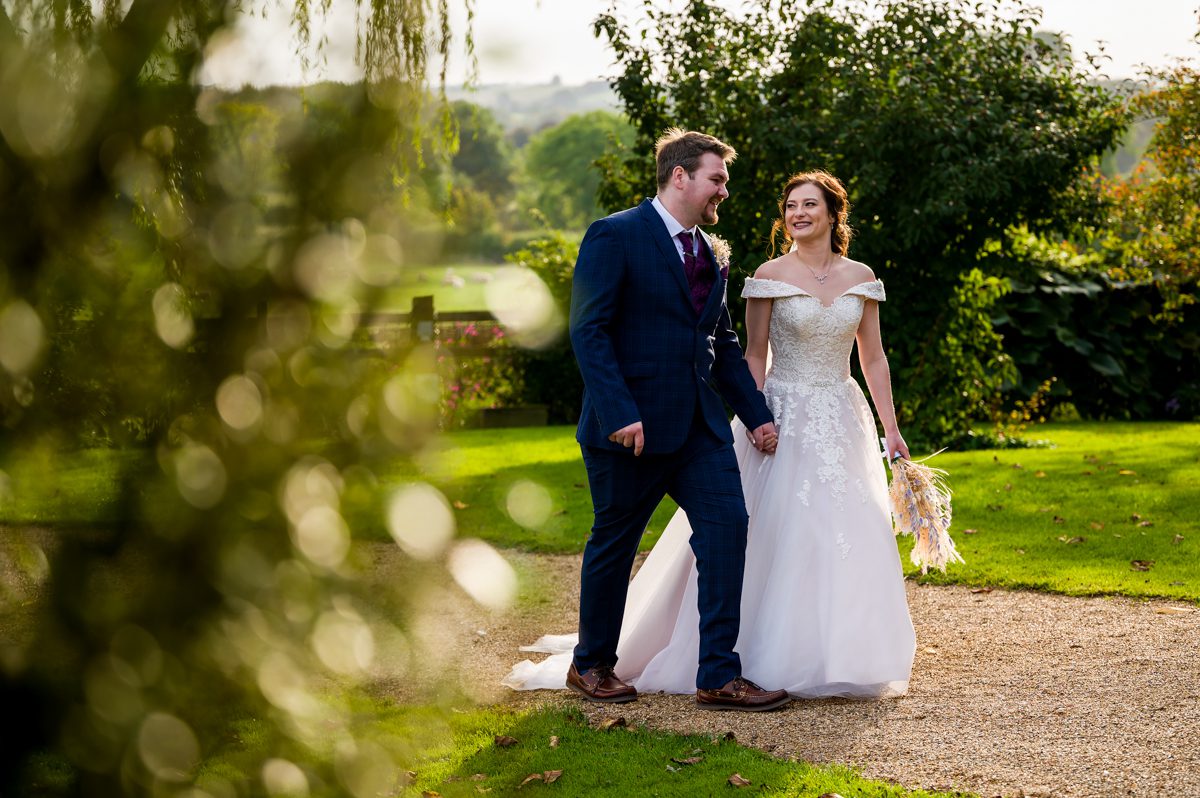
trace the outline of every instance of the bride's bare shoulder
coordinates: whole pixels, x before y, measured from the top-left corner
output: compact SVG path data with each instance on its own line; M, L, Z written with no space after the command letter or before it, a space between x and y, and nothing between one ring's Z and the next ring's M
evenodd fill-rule
M875 281L876 278L873 270L864 263L843 257L842 262L843 268L849 273L856 283Z
M754 279L780 279L780 275L786 255L785 254L761 264L754 274Z

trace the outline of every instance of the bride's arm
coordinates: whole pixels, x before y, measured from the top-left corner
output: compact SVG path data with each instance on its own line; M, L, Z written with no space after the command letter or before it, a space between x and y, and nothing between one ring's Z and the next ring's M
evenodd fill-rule
M889 366L882 344L879 323L879 303L868 299L864 304L863 314L857 334L857 344L859 360L877 414L885 432L888 458L898 453L906 458L910 457L909 450L899 430L893 403Z
M767 362L770 318L773 299L752 299L746 300L746 320L747 340L745 359L760 392L764 387Z

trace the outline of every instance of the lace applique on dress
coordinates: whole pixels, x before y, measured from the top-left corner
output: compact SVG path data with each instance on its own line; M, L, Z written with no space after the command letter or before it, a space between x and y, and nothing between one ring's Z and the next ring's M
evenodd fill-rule
M742 297L773 299L769 332L773 358L763 388L781 437L803 437L802 450L819 460L817 476L841 509L848 487L843 443L850 433L842 411L848 401L870 415L860 389L850 376L849 359L866 300L883 301L885 297L883 282L876 280L853 285L827 305L801 288L780 280L747 278ZM861 413L852 423L856 428L863 424Z

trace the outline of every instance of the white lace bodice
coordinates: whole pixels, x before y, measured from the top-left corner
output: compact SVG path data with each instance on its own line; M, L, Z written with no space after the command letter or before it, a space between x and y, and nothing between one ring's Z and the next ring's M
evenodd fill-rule
M850 440L878 441L875 424L862 391L850 375L849 360L866 299L885 300L883 284L878 279L852 286L826 306L816 297L791 284L777 280L749 278L746 282L742 297L773 299L769 330L770 358L763 393L783 439L798 439L801 451L816 463L816 475L822 487L839 509L844 508L850 484L845 443ZM806 478L797 486L796 497L806 507L816 486ZM859 501L865 501L868 494L862 479L855 480ZM839 535L838 547L849 546ZM848 556L849 548L842 548L842 557Z
M748 278L742 294L744 298L773 298L769 330L771 353L771 366L766 379L771 382L814 385L845 382L850 376L849 357L862 315L864 299L885 301L884 285L880 279L853 285L826 307L817 297L790 283L769 279Z

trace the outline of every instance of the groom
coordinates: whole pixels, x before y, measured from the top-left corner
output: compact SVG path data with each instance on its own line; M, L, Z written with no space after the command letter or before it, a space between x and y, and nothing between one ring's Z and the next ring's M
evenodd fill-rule
M759 711L777 708L790 700L785 690L767 691L742 678L737 642L748 517L723 398L745 424L757 449L772 454L778 440L772 416L746 365L725 302L726 274L718 269L708 238L697 226L717 222L717 205L727 197L728 165L736 156L734 149L710 135L671 128L656 143L658 196L592 224L582 242L574 273L569 333L586 389L577 434L590 483L595 519L584 553L581 580L579 635L566 685L591 701L620 703L636 699L636 690L613 675L631 568L645 527L664 495L670 495L688 515L698 574L700 641L696 702L700 708Z

